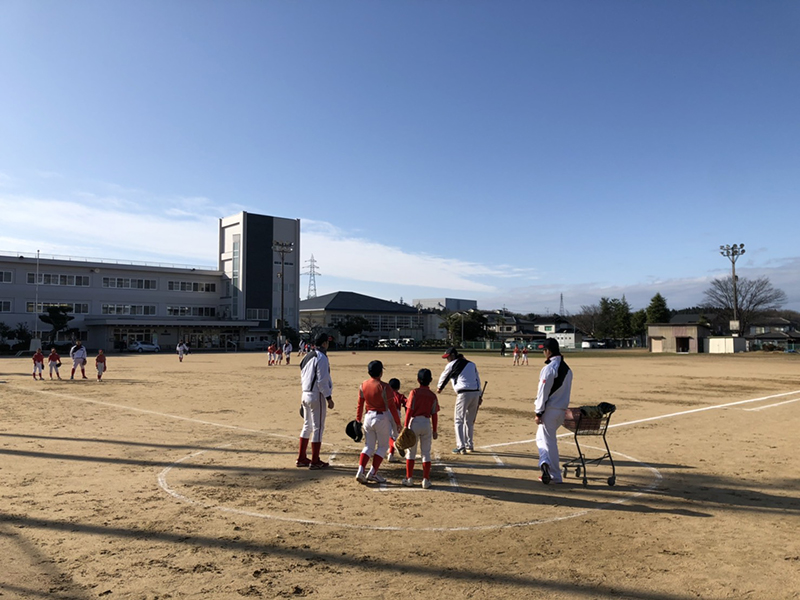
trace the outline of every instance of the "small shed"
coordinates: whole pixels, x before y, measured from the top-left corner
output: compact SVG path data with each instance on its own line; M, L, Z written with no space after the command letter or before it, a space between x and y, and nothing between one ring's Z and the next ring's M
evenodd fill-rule
M711 330L707 325L698 323L664 323L660 324L647 324L649 351L655 353L700 353L705 351L705 340L711 336Z
M705 351L708 353L732 353L745 352L747 349L747 344L745 338L741 337L725 336L712 336L705 339Z

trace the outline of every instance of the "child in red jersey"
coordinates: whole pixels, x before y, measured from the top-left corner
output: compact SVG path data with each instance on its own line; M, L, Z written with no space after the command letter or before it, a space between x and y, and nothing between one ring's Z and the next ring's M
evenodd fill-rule
M100 381L102 380L102 375L107 369L106 357L103 350L100 349L96 358L97 380Z
M376 482L380 484L386 484L386 479L377 472L383 460L388 453L389 442L393 429L400 429L400 417L396 406L392 400L394 393L392 389L380 379L383 373L383 365L381 361L374 360L369 363L368 368L369 379L362 383L359 389L359 396L357 410L356 421L361 422L363 417L363 428L365 443L359 458L359 464L356 479L359 483ZM372 457L372 468L366 473L366 467L369 461Z
M43 380L44 356L42 353L41 348L37 348L36 352L33 356L33 379L36 381L38 373L38 380Z
M59 380L61 379L59 372L59 368L61 365L60 356L57 352L55 347L52 347L48 359L50 379L53 380L53 372L55 371L56 375Z
M527 365L529 364L528 359L528 350L527 346L524 346L522 350L522 354L521 365Z
M399 392L400 382L397 378L391 378L388 383L389 387L394 391L394 396L391 400L395 405L399 415L401 409L406 410L406 402L407 398L401 393ZM399 461L399 451L396 450L394 444L396 438L390 437L388 462L392 463Z
M438 413L439 409L437 395L430 390L429 386L432 380L432 375L430 369L420 369L417 377L420 387L411 391L406 403L405 427L409 427L416 433L417 441L414 446L406 450L406 478L402 480L403 485L409 487L413 486L413 472L415 463L417 444L419 444L423 463L423 471L422 488L430 489L431 453L432 440L438 439Z

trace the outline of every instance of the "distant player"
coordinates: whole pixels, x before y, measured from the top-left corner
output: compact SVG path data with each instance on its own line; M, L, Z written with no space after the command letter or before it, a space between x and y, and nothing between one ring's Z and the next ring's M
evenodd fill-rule
M528 350L527 346L523 346L522 352L521 365L527 365L529 364L528 359Z
M275 364L276 356L275 349L276 351L276 345L272 342L268 347L267 352L268 350L268 366L271 366Z
M283 347L283 354L285 357L287 367L290 363L290 360L293 347L290 341L287 339Z
M70 351L70 356L73 361L73 365L70 379L73 380L77 368L80 368L83 379L88 379L85 372L85 366L87 362L87 351L83 346L81 340L76 340L75 344Z
M56 351L56 347L52 347L48 359L50 379L52 380L54 371L59 381L61 378L59 372L59 368L61 365L61 361L60 357Z
M395 378L391 378L388 383L389 387L394 391L394 397L390 400L394 402L399 414L401 409L403 410L407 410L406 403L407 398L403 394L399 392L400 386L400 381ZM391 436L390 441L388 462L393 463L397 461L399 453L395 451L394 442L395 438Z
M430 489L431 453L432 440L438 439L438 413L439 409L437 395L430 390L429 386L432 381L432 375L430 369L421 369L416 377L421 386L411 391L407 401L407 409L405 417L405 427L409 427L416 433L417 441L414 446L406 450L406 478L402 480L403 485L409 487L413 486L413 474L416 456L417 443L419 445L423 463L423 471L422 488Z
M36 352L33 356L33 379L37 381L37 373L39 380L43 380L44 359L44 355L42 353L41 348L37 348Z
M182 339L177 346L176 350L179 358L179 361L182 362L185 354L188 353L188 347Z
M514 367L519 365L520 354L519 347L515 344L513 351L513 363Z
M276 358L274 364L279 365L277 364L282 364L283 360L283 351L281 346L277 345L275 350L275 354Z
M359 458L359 464L356 476L358 482L364 484L368 482L386 483L386 479L377 472L383 460L387 456L389 444L393 431L399 431L400 425L400 417L393 399L394 391L384 382L380 379L383 373L383 365L381 361L374 360L369 363L368 368L369 379L360 384L356 420L363 423L365 443ZM366 467L372 457L372 466L367 474Z
M100 349L96 358L97 380L102 382L102 376L107 370L107 366L106 357L103 350Z

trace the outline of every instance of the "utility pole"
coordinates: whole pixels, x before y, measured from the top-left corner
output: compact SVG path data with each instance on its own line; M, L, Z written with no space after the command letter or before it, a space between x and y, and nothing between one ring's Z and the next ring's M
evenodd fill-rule
M312 253L311 259L304 262L309 265L308 271L302 274L306 274L310 275L307 299L313 298L317 296L317 292L315 278L316 275L322 275L316 269L316 262Z
M733 320L730 324L733 336L738 336L740 328L738 313L737 278L735 271L735 264L739 257L745 253L744 244L720 245L720 254L730 260L732 267L732 280L733 302Z
M281 285L280 311L279 332L279 343L283 343L282 335L285 327L284 318L284 303L285 281L285 255L293 252L294 242L273 241L272 249L281 255L281 271L278 275Z

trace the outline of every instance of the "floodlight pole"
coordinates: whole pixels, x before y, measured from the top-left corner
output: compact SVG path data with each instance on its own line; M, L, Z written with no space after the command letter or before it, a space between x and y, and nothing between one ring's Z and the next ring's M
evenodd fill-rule
M735 264L739 257L745 253L744 244L736 244L732 245L720 245L720 254L726 257L730 260L732 267L733 311L734 321L738 321L738 307L737 284L737 279L735 271Z
M273 241L272 249L281 255L281 272L277 275L280 279L281 285L280 314L279 331L279 344L282 343L284 324L284 300L285 278L285 255L291 253L293 250L294 242Z

